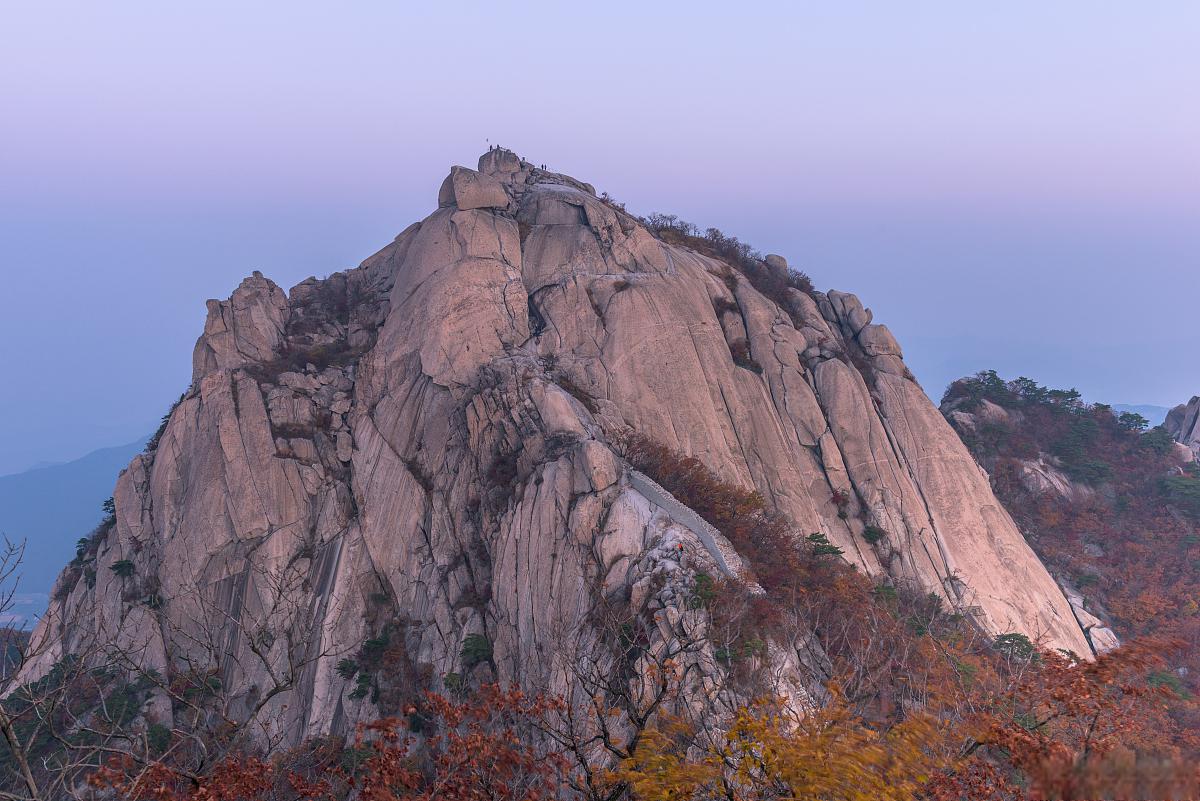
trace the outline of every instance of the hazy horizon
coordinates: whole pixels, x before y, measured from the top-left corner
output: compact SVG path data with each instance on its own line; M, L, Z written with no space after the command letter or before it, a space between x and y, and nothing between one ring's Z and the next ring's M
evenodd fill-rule
M451 164L472 164L491 140L606 190L636 213L671 212L785 256L822 288L856 292L896 334L911 368L935 401L950 379L986 368L1081 390L1090 401L1172 406L1200 393L1195 302L1200 293L1200 107L1194 101L1200 69L1200 6L1175 1L1137 8L1076 2L968 8L944 1L895 6L855 3L802 11L785 4L747 7L730 16L715 5L569 7L553 4L408 9L375 2L340 9L309 3L183 7L138 1L112 6L51 2L1 11L0 98L7 120L0 132L0 257L8 301L0 318L0 356L8 390L0 396L0 475L43 461L62 461L146 434L189 380L191 348L203 325L205 298L224 297L255 268L284 286L352 266L435 208L437 188Z

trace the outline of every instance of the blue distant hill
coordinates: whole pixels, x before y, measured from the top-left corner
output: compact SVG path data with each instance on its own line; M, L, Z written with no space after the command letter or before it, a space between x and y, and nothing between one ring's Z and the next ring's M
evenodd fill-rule
M1131 412L1140 414L1148 420L1151 427L1159 425L1164 421L1166 416L1169 411L1169 407L1164 407L1144 404L1140 405L1134 404L1113 404L1112 407L1116 413L1127 412Z
M87 535L103 518L101 504L111 495L119 473L145 445L147 437L135 442L98 450L73 461L0 477L0 532L12 542L26 542L16 607L12 612L13 617L26 619L43 611L57 574L74 557L76 540Z

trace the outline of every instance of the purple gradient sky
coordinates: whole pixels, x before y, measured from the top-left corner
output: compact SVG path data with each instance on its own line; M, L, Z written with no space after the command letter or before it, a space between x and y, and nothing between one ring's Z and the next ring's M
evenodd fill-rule
M0 8L0 369L0 474L146 434L189 379L191 347L202 326L205 297L226 297L242 276L257 268L284 285L353 265L434 207L438 184L451 163L473 164L487 138L598 185L639 213L662 209L732 233L809 271L819 287L856 291L898 335L914 371L935 399L951 378L987 367L1081 389L1091 399L1173 405L1200 391L1200 4L1090 2L980 4L953 2L787 4L457 3L445 9L384 3L9 3Z

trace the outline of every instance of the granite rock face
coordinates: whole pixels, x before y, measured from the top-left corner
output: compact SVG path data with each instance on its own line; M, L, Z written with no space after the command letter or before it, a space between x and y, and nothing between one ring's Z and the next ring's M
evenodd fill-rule
M991 634L1021 632L1049 646L1091 653L1075 612L992 493L987 477L905 367L894 336L852 294L790 291L772 300L721 260L661 240L582 181L536 168L506 150L491 150L473 171L455 166L440 190L437 209L355 269L299 284L288 293L257 273L210 310L193 358L193 380L153 450L134 459L116 483L116 523L96 544L92 580L65 570L34 640L51 645L32 675L90 636L117 642L165 675L205 659L201 643L218 642L213 667L271 729L299 741L378 715L375 699L351 695L337 665L387 625L414 683L435 689L482 671L501 681L571 693L572 651L563 642L588 638L589 610L610 594L662 613L662 641L676 637L671 626L703 614L683 602L696 573L746 569L731 545L630 471L611 445L628 428L698 458L726 481L758 491L803 532L821 532L863 570L935 592ZM802 701L815 687L793 643L773 643L761 666L777 691ZM276 666L298 642L306 656L293 694L255 706ZM721 670L708 654L696 653L707 683ZM734 347L745 347L757 371L734 361ZM868 524L886 532L882 539L863 537Z
M1168 433L1181 445L1185 446L1191 453L1190 461L1200 457L1200 396L1195 396L1187 403L1174 407L1168 414L1163 424Z

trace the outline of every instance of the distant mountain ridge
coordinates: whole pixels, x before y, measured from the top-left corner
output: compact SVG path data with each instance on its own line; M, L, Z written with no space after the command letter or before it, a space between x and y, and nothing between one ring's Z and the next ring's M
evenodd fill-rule
M97 450L75 460L0 477L0 533L15 543L26 542L20 589L22 600L20 613L39 614L45 606L50 590L63 563L73 556L76 542L98 524L103 516L101 505L112 493L118 474L145 445L149 437L143 437L133 442Z
M1166 418L1170 410L1168 407L1146 404L1112 404L1112 408L1116 413L1126 412L1130 412L1139 414L1146 418L1151 427L1162 424Z

